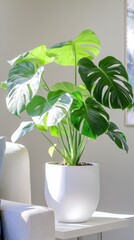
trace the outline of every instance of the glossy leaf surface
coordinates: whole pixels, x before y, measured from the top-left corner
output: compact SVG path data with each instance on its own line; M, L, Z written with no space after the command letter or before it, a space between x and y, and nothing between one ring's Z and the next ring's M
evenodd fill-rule
M86 31L81 32L79 36L73 41L74 40L71 40L67 42L63 42L55 45L48 49L47 54L50 57L54 57L56 63L64 66L77 65L79 60L83 57L86 57L92 60L93 59L99 54L100 50L100 44L99 40L97 36L93 31L89 30L84 30Z
M109 125L108 120L109 120L109 116L105 110L101 107L101 105L91 98L87 98L84 104L80 99L74 100L74 102L71 108L71 120L72 124L76 127L76 129L80 131L82 135L86 136L90 138L95 139L102 134L107 130Z
M108 132L106 133L118 147L126 151L127 153L128 151L128 147L125 135L123 134L125 133L120 132L118 128L115 123L110 122L109 129L108 127Z
M57 126L65 116L69 110L72 103L72 97L71 95L67 93L63 93L62 91L57 91L55 92L51 92L48 94L48 98L47 100L44 98L40 96L35 96L29 104L28 103L27 110L28 114L33 117L34 122L37 124L43 125L47 127L53 126ZM45 117L46 115L46 119Z
M45 45L41 45L41 46L35 48L25 53L24 53L9 61L8 61L11 65L15 65L13 64L26 61L29 61L33 63L38 66L44 65L50 63L54 61L54 58L51 58L46 55L47 50Z
M111 107L115 109L117 108L124 109L131 104L133 95L132 92L132 88L130 84L128 82L128 76L126 71L124 67L120 61L113 57L109 56L100 61L99 66L96 66L93 62L88 59L84 58L79 61L79 72L83 81L85 84L87 88L93 95L96 100L105 106L110 108Z
M31 100L38 90L40 84L41 78L41 76L44 70L43 66L36 70L33 64L29 62L20 62L22 63L18 63L10 69L8 78L7 83L8 94L6 99L7 105L7 107L12 114L19 115L24 110L27 105Z

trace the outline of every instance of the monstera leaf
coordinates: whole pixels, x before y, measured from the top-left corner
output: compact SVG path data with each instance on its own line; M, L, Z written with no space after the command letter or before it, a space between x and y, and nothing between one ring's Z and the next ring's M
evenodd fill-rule
M67 92L71 94L74 92L78 92L76 91L80 92L84 100L85 99L90 95L88 90L86 88L84 84L82 85L76 85L70 82L57 82L57 83L51 86L50 89L52 91L63 90L61 91Z
M79 36L73 41L72 40L65 42L60 43L55 45L48 49L47 54L50 57L54 57L57 64L64 65L64 66L77 65L79 60L83 57L86 57L92 60L93 59L99 54L100 50L100 44L99 40L97 36L93 31L89 30L84 30L86 31L81 32Z
M46 55L47 49L45 45L40 45L42 46L39 46L25 53L23 53L15 58L9 61L7 61L11 64L9 65L13 65L20 62L29 61L39 66L44 65L50 63L54 61L54 58L51 58Z
M40 83L42 72L44 71L44 67L41 67L37 69L34 66L31 62L21 62L19 63L18 63L10 69L9 74L9 76L7 80L7 84L8 94L6 99L7 107L12 114L19 115L24 110L27 105L31 100L34 96L38 90Z
M130 105L132 101L132 95L133 97L132 89L131 85L128 82L128 76L126 71L124 67L120 61L113 57L109 56L100 61L99 66L97 66L90 60L86 58L81 59L79 62L79 72L83 81L85 84L87 88L93 95L96 100L102 104L107 107L111 107L115 109L117 108L124 109Z
M109 129L108 127L108 132L106 133L119 148L124 149L127 153L128 151L128 147L125 135L123 134L125 133L120 132L118 128L115 123L110 122Z
M97 137L104 133L105 133L109 126L109 124L108 119L109 121L109 116L107 112L103 109L99 103L98 103L93 99L89 97L90 98L87 98L85 102L81 101L80 97L78 98L77 96L77 100L75 99L71 107L71 121L75 128L80 131L82 135L86 136L93 139L97 139Z
M35 126L33 122L31 121L25 121L27 122L22 122L15 132L12 134L11 138L12 142L16 142L16 141L30 132L33 131L33 130Z
M34 121L36 125L42 125L45 127L57 126L66 115L70 108L72 103L72 97L71 95L67 93L63 93L63 91L56 91L54 92L50 92L48 95L47 101L44 97L40 96L35 96L29 104L28 103L27 109L27 113L31 116L33 117L33 121Z

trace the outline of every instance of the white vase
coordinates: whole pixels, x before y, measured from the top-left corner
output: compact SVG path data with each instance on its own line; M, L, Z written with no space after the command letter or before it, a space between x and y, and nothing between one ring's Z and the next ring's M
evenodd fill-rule
M56 220L63 222L83 222L88 220L96 209L99 201L100 190L99 177L99 165L95 164L83 166L65 166L57 164L46 163L45 170L46 177L45 182L45 197L48 207L54 208Z

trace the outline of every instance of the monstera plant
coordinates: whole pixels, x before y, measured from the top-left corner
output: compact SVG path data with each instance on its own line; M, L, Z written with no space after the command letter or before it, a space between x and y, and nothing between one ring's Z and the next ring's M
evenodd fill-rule
M85 30L78 35L75 40L71 40L59 43L47 48L44 44L32 50L22 54L10 61L11 67L9 70L7 81L2 84L7 91L7 95L6 102L8 110L13 114L20 117L22 112L26 112L31 117L30 121L22 122L12 136L12 141L16 141L21 137L32 131L35 128L41 132L47 141L49 141L51 146L49 150L51 156L55 150L62 156L64 164L71 165L78 165L82 154L89 139L95 140L103 134L105 134L112 139L119 148L124 149L127 153L128 149L125 135L120 131L115 123L111 122L107 109L123 109L131 107L133 97L132 88L128 80L128 76L124 66L119 60L112 56L108 56L103 59L96 65L93 61L100 52L100 42L96 34L91 30ZM64 67L72 66L74 70L74 77L66 81L60 81L50 86L50 81L45 76L45 70L48 64L56 63ZM54 79L56 77L53 72ZM43 93L41 89L45 89ZM50 137L51 134L54 138Z

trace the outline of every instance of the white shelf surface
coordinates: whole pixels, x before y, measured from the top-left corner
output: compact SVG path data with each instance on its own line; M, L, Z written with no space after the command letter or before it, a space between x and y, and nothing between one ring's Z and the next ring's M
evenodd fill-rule
M56 222L55 227L55 237L61 239L67 239L77 237L84 236L88 235L102 232L112 230L123 228L128 226L129 224L129 218L134 217L133 215L116 214L103 212L98 212L96 211L88 221L83 223L66 223Z

